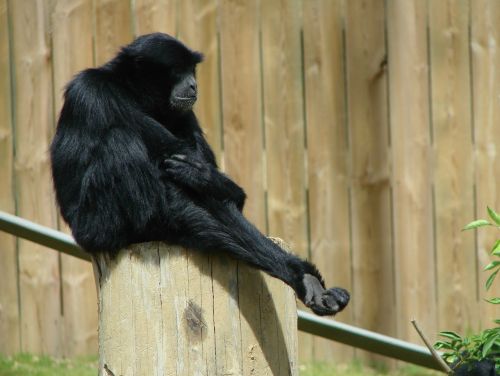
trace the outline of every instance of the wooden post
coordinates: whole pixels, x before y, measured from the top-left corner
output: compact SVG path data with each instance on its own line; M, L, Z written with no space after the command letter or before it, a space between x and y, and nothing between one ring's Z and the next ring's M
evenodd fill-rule
M201 253L155 242L134 245L120 251L117 257L112 259L105 255L98 255L93 262L99 294L99 375L105 376L152 375L298 375L297 360L297 320L295 296L293 290L281 282L223 255ZM239 308L239 299L254 300L256 308L251 314ZM239 273L245 273L244 286L239 284ZM241 338L255 338L254 343L245 343Z

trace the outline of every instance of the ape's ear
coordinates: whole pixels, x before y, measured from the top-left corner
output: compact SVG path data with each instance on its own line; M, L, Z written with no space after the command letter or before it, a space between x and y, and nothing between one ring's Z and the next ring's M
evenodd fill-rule
M193 53L193 59L195 64L201 63L204 60L204 56L201 52L195 51Z

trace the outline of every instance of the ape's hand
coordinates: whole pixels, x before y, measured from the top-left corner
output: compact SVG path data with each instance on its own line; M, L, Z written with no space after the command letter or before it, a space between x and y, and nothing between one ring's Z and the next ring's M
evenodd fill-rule
M348 303L350 298L349 292L339 287L329 289L325 289L321 282L314 276L310 274L304 274L303 282L305 290L305 295L303 300L305 305L311 309L316 315L333 315L343 310Z
M166 176L176 182L194 190L199 191L203 190L211 181L213 171L213 167L206 163L194 157L181 154L174 154L163 161L162 168L163 171Z
M182 186L191 189L205 197L209 196L221 201L229 201L234 203L241 211L244 204L246 195L242 189L221 172L214 166L196 157L196 155L192 156L181 154L174 154L163 161L161 168L165 177Z

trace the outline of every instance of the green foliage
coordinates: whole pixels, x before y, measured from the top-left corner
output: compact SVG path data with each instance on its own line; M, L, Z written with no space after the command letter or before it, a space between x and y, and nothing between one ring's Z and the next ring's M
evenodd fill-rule
M500 318L493 321L497 326L493 328L486 329L477 334L463 337L456 333L451 331L443 331L438 334L444 339L435 343L434 347L438 350L443 350L444 352L442 356L445 361L457 367L463 364L471 364L487 358L495 361L496 371L500 373ZM483 269L491 273L490 274L485 284L486 291L490 289L500 270L500 238L495 243L491 250L491 256L495 259ZM468 230L475 229L480 227L489 226L500 228L500 215L488 206L487 210L491 221L483 219L473 221L465 226L462 230ZM500 297L496 297L485 300L492 304L500 304Z
M481 219L482 220L478 220L471 222L464 227L463 230L467 230L474 229L481 227L488 226L492 226L492 225L489 221Z
M490 271L491 273L485 285L487 291L489 290L492 284L499 272L500 268L500 238L495 243L491 250L492 257L497 258L488 264L484 269L486 271ZM487 209L489 216L493 222L488 221L483 219L474 221L465 226L463 230L473 229L484 226L493 226L500 229L500 215L494 210L487 206ZM500 304L500 298L494 298L487 301L493 304Z
M496 224L498 226L500 226L500 215L494 211L494 210L489 207L487 207L487 210L490 217Z
M494 359L495 356L500 355L500 327L483 330L481 333L463 337L454 332L446 331L438 333L444 339L435 343L434 347L438 350L444 350L442 357L448 363L458 366L465 363L469 363L481 360L487 358Z

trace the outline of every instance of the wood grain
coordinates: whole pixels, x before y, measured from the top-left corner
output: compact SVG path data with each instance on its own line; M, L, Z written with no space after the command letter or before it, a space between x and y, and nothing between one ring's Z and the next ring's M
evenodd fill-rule
M9 17L12 23L11 32L14 93L13 103L15 134L15 168L18 215L29 220L51 227L57 227L57 218L49 164L48 151L54 124L52 89L52 60L49 36L49 8L44 1L35 0L9 2ZM61 328L61 311L59 263L59 256L57 252L23 240L19 240L19 273L21 336L22 351L62 356Z
M500 17L500 3L493 0L471 1L471 44L473 120L474 128L474 140L476 203L476 210L474 218L485 218L487 205L500 212L500 183L498 179L500 175L500 154L498 140L500 140L500 55L497 47L500 42L500 29L497 24ZM498 237L498 233L489 229L483 229L477 232L478 284L481 314L481 326L485 328L493 326L492 321L498 318L498 306L485 303L482 299L500 296L500 283L494 283L488 293L485 292L484 286L489 274L482 270L491 260L491 249Z
M319 266L328 285L342 286L352 292L352 275L350 253L349 172L348 168L347 121L345 90L346 81L344 61L345 57L343 35L344 29L345 1L314 0L304 2L303 36L304 60L304 95L307 129L308 196L310 227L310 247L313 261ZM314 359L326 361L341 361L354 355L352 348L319 338L314 338ZM347 309L337 316L336 320L352 323L353 313L352 304Z
M474 217L474 196L473 189L474 181L473 166L471 96L470 80L464 78L470 74L469 37L468 29L469 17L469 3L465 1L443 1L436 1L429 9L431 87L433 146L435 213L436 227L435 231L437 283L438 324L440 328L462 332L478 328L478 321L474 319L478 314L477 280L476 257L474 253L474 239L471 233L461 233L460 229Z
M53 0L51 18L52 22L53 76L55 113L58 114L62 106L64 87L75 74L82 70L93 66L93 35L92 31L93 15L92 0ZM97 349L97 300L92 268L89 263L66 255L61 255L62 302L64 347L63 352L65 356L86 355L96 354ZM69 234L69 229L60 218L60 228Z
M266 227L264 195L264 168L262 151L263 147L263 133L261 103L261 92L259 38L259 11L257 3L240 0L221 0L219 4L219 24L221 56L223 139L224 150L223 165L230 176L246 190L248 198L245 207L245 213L248 217L260 230L265 231Z
M13 162L13 142L11 90L11 73L9 47L10 48L7 0L0 0L0 182L0 210L15 214ZM0 342L0 354L12 355L20 351L20 333L17 273L17 250L15 237L0 232L0 249L2 253L0 265L0 275L2 275L2 282L0 286L0 338L5 339Z
M245 190L248 196L244 211L246 216L262 231L266 231L266 222L263 147L263 126L262 121L259 34L259 8L257 2L223 0L219 2L218 16L219 22L222 93L223 145L223 166L228 174ZM224 279L224 285L237 300L242 313L246 314L249 320L239 322L241 333L241 342L234 347L246 355L240 371L244 374L255 368L258 372L264 368L261 357L256 358L252 352L258 333L248 329L256 326L258 322L256 299L260 299L262 288L262 281L256 278L256 271L231 263L228 270L232 276L235 267L237 271L237 282ZM212 272L216 275L223 271L215 265ZM257 293L257 297L249 296L249 289ZM227 364L223 368L230 369L235 365ZM236 323L233 319L231 326L236 330ZM226 351L232 352L234 348L224 347ZM226 307L225 312L229 312Z
M274 331L265 331L254 325L258 323L238 306L239 281L237 268L226 274L213 274L206 261L206 255L158 243L146 243L133 246L121 251L115 260L110 260L101 254L94 265L100 289L99 300L99 375L106 375L106 367L116 375L148 375L152 374L171 375L297 375L296 331L288 329L295 327L297 321L294 292L281 282L256 273L253 280L246 280L253 285L264 285L270 295L267 300L258 300L260 313L266 318L274 317ZM220 268L224 268L229 260L224 256L212 255L212 265L221 264ZM254 342L245 347L232 347L236 343L244 344L244 338L254 338ZM218 284L221 279L232 279L231 290L226 290L227 283ZM258 292L253 289L247 291L254 299L258 299ZM246 330L252 330L252 335L246 334ZM280 340L274 341L277 332ZM240 264L239 268L249 268Z
M294 253L304 257L309 256L305 161L305 133L302 94L301 18L300 3L295 1L261 1L260 13L261 17L261 42L263 90L263 113L264 119L267 196L266 214L269 234L286 239ZM312 357L312 336L300 333L300 360L304 361Z
M179 39L189 47L203 53L204 61L197 67L197 78L199 94L199 98L195 106L195 111L208 142L220 162L222 155L222 119L221 102L220 49L217 27L217 0L195 0L179 2L179 18L185 20L192 20L192 22L183 22L179 24L178 33Z
M130 6L130 2L119 0L94 0L95 14L95 48L95 65L101 65L116 55L120 47L125 45L131 42L133 38L132 22L132 18Z
M301 44L299 2L294 1L261 2L263 93L263 103L267 169L267 214L270 234L286 239L294 253L307 257L308 253L307 234L307 222L305 182L304 118L302 100Z
M394 250L397 332L399 337L409 339L416 343L420 341L417 332L411 327L410 320L414 318L428 335L434 335L438 330L437 326L434 258L432 210L432 171L431 158L432 154L430 134L429 77L427 46L427 34L421 31L426 29L427 19L427 3L418 0L402 2L390 0L387 5L390 121L392 144L392 170L394 237Z
M355 324L390 335L395 333L393 255L391 216L390 158L387 104L387 81L386 62L384 1L366 1L346 2L346 47L347 85L351 186L351 220L353 291L352 300Z
M133 7L132 12L134 32L134 36L139 36L144 34L156 32L163 32L176 37L177 29L177 22L178 16L177 7L179 3L186 3L173 0L134 0L132 3ZM126 3L124 0L122 3Z

